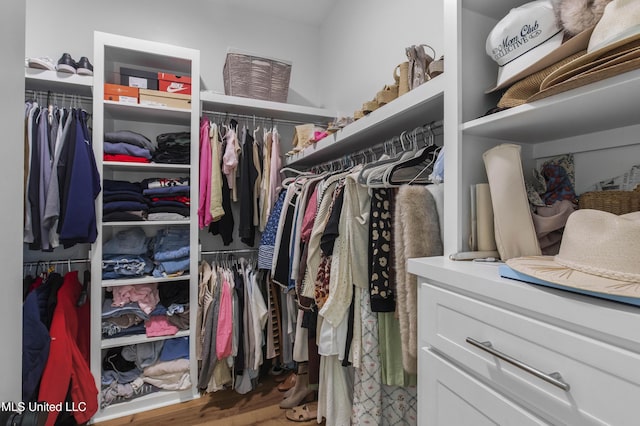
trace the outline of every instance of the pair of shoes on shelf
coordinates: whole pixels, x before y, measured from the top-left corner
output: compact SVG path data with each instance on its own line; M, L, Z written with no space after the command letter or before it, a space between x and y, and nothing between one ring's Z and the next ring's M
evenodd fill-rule
M56 70L56 65L54 61L50 57L44 56L45 57L40 57L28 58L26 63L27 67L37 69L49 70L54 71Z
M56 69L60 72L72 73L82 75L93 76L93 67L87 57L82 56L78 62L73 59L69 53L64 53L58 61Z

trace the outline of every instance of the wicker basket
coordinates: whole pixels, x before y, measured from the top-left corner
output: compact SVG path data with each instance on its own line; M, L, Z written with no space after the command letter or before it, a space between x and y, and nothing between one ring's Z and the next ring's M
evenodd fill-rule
M285 103L287 99L291 70L291 63L284 61L259 57L251 54L230 50L227 54L223 71L225 94L235 96Z
M610 212L619 215L637 211L640 211L640 185L633 191L595 191L582 194L579 199L579 209L593 209Z

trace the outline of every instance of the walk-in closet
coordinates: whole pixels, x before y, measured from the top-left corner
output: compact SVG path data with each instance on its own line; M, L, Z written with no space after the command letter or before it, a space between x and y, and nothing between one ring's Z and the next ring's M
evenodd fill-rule
M398 0L283 0L151 1L7 0L0 7L4 91L0 118L5 139L0 159L3 233L0 262L6 278L0 308L4 321L0 359L0 424L48 425L438 425L634 425L640 389L640 341L635 330L640 323L640 154L638 107L640 5L634 0Z

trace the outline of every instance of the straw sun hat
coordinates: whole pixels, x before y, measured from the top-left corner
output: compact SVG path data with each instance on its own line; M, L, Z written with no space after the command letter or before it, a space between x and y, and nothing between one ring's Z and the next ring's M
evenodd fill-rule
M530 256L513 258L506 261L507 265L516 271L535 278L563 286L598 293L627 297L640 297L640 226L640 211L619 216L614 214L598 210L585 209L576 211L569 216L565 228L559 252L556 256Z
M592 31L587 50L558 62L516 83L506 91L498 106L509 107L537 100L629 71L640 68L640 0L614 0L606 6L602 17Z

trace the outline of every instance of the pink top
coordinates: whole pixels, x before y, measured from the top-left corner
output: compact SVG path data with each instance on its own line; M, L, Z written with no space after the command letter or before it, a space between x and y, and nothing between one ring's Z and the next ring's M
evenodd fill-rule
M213 219L210 210L210 186L212 167L212 161L211 148L209 134L210 124L208 119L205 116L202 120L200 128L200 139L199 178L199 196L198 215L199 227L202 229L209 225Z
M222 170L226 177L230 189L234 188L235 178L235 171L238 165L238 159L236 151L236 135L233 129L229 128L225 136L226 143L225 150L223 157L223 166Z
M152 316L149 320L145 321L145 328L147 337L154 337L163 336L174 335L178 332L178 328L174 325L169 322L166 316L162 316Z
M113 287L111 289L113 296L112 306L117 307L121 307L131 302L137 302L140 308L147 314L151 313L159 302L159 296L157 288L157 283L150 283L148 284L128 285Z
M301 241L308 242L310 239L317 212L317 198L318 186L317 184L307 204L305 212L303 217L301 231Z
M230 284L225 277L222 283L221 294L219 305L219 309L216 339L216 354L218 359L223 359L231 355L232 351L232 337L233 333L232 320L232 302Z

